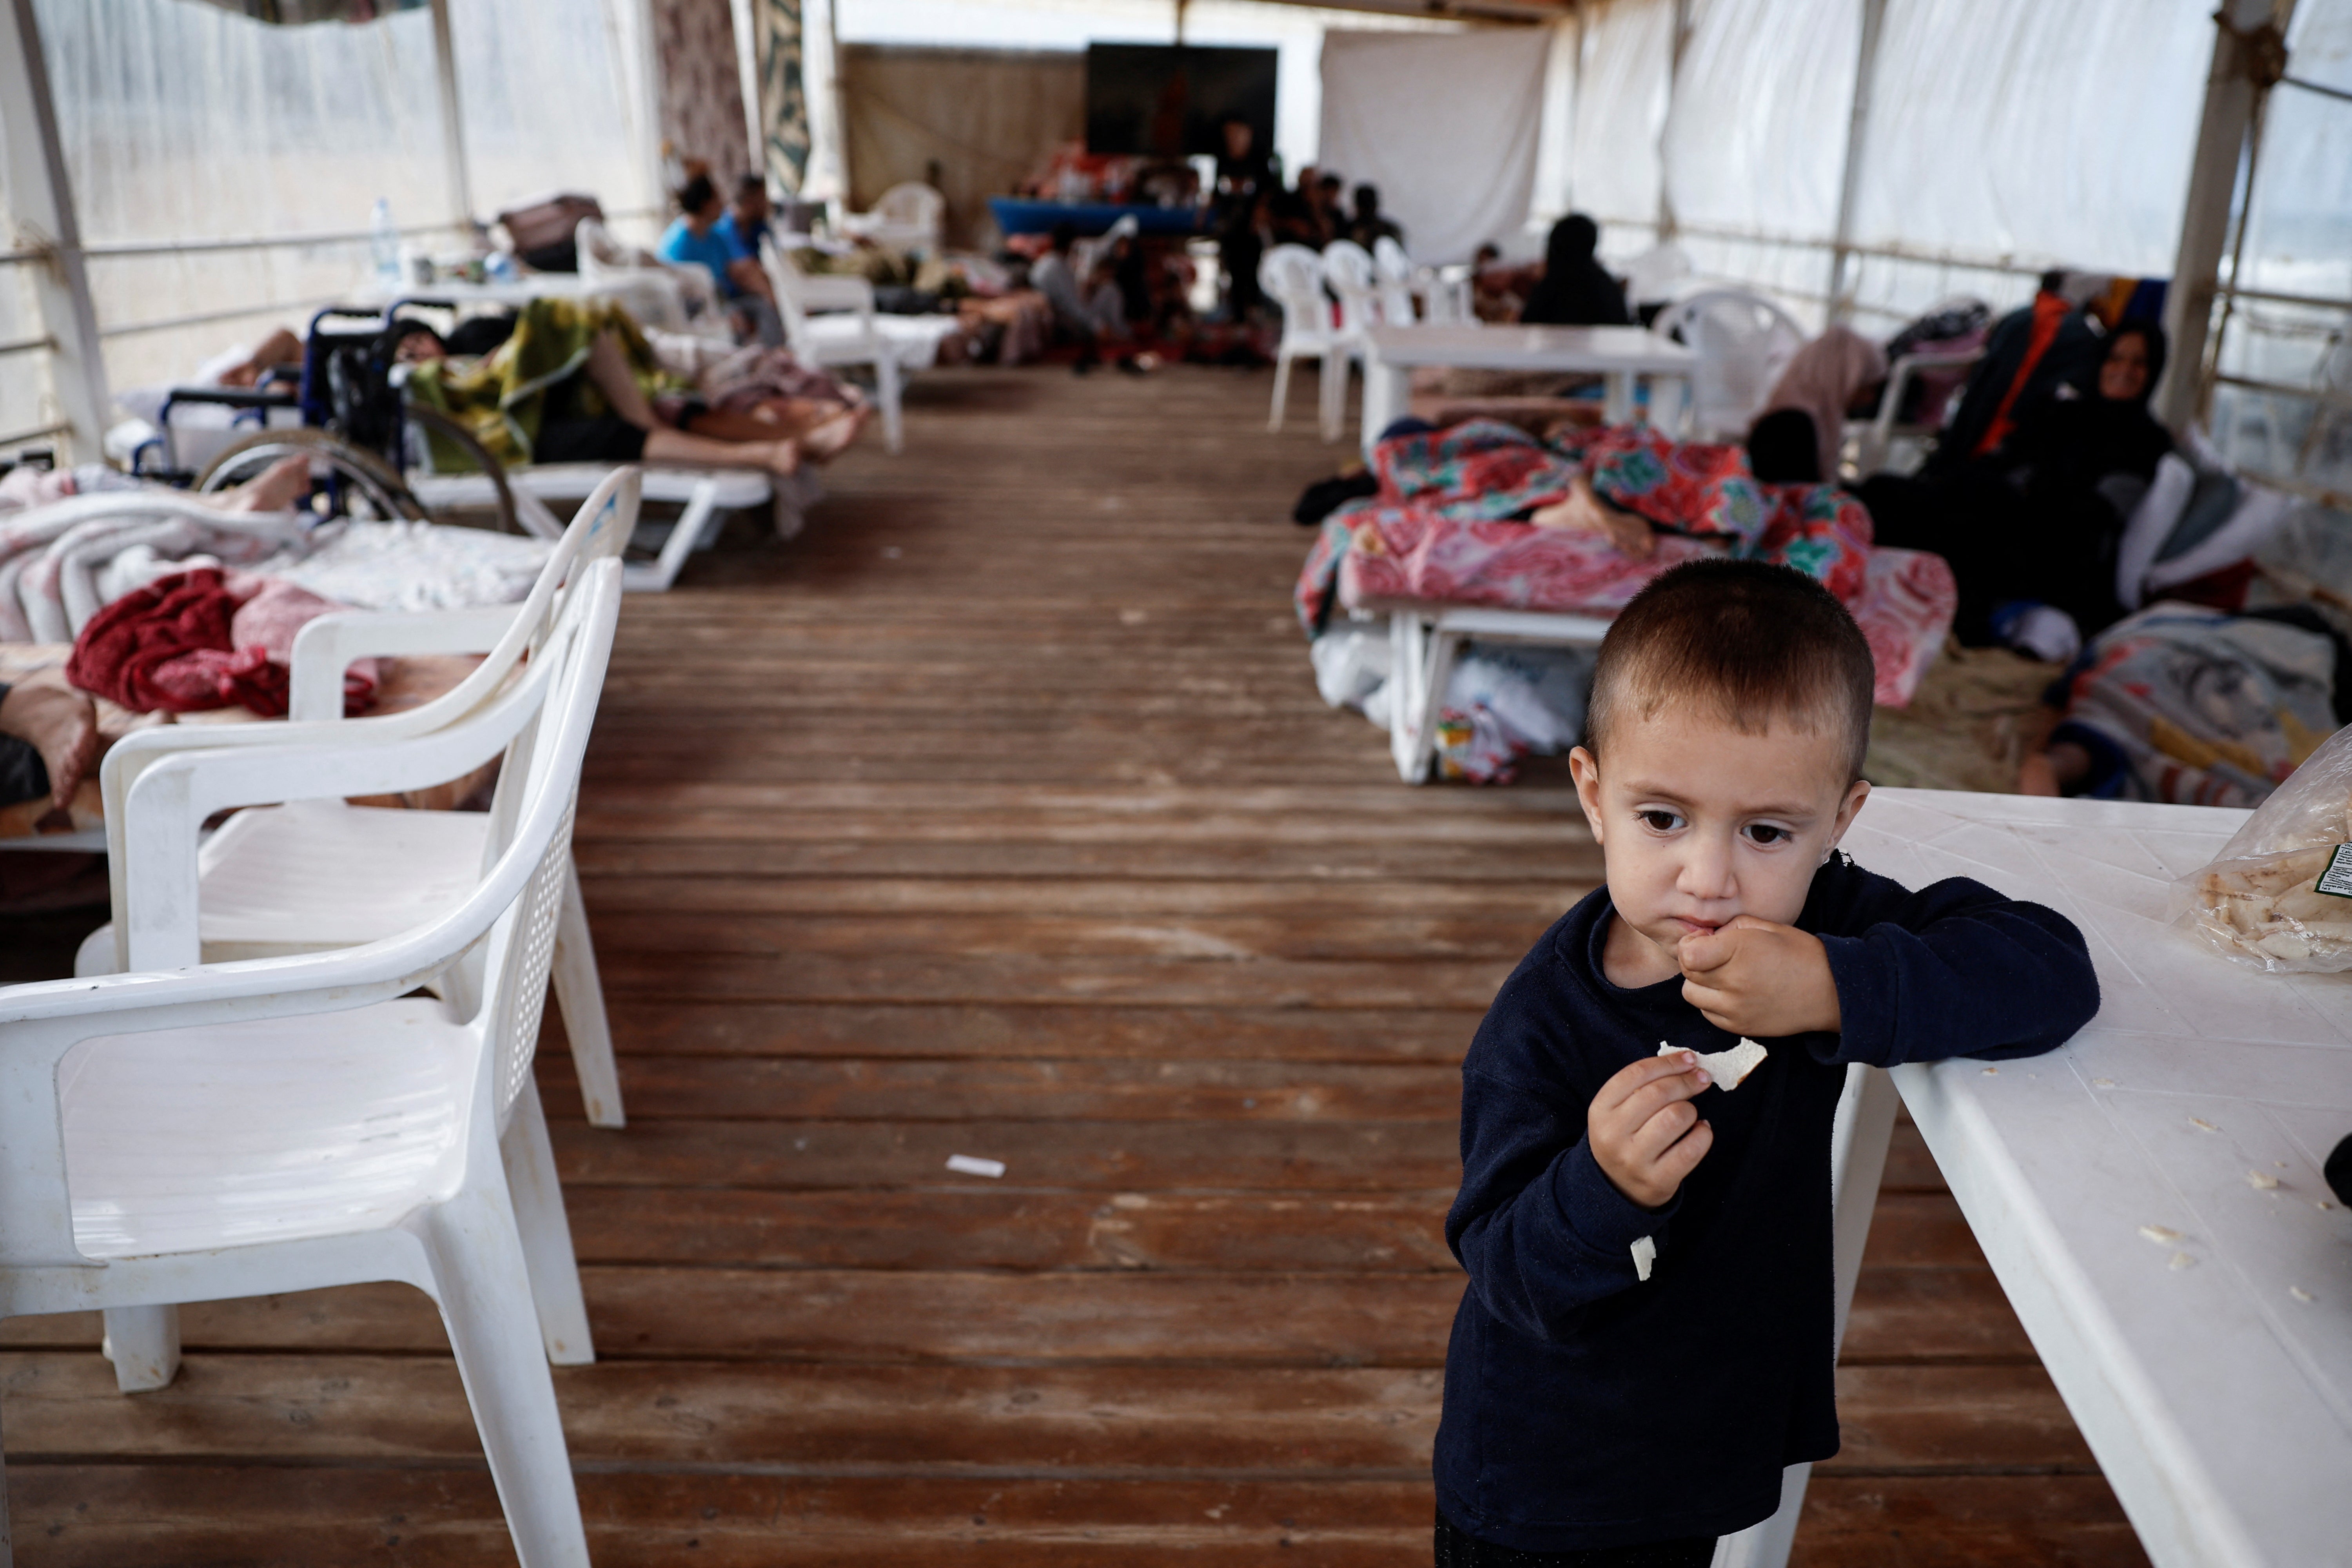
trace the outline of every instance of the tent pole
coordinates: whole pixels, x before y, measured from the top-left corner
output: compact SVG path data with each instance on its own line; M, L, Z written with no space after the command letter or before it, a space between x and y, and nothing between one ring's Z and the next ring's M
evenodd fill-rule
M471 238L475 216L464 128L463 114L450 14L450 0L431 0L430 8L433 34L438 103L442 126L447 189L457 226Z
M761 81L757 25L752 0L733 0L731 10L737 49L739 82L744 112L750 170L761 175L764 183L770 172L767 165L765 129L760 94Z
M1671 41L1666 110L1662 119L1657 142L1660 184L1656 243L1662 246L1673 241L1679 226L1671 195L1671 177L1668 163L1668 147L1674 118L1675 92L1685 52L1693 31L1693 0L1674 0L1673 33Z
M50 383L74 460L92 462L101 459L109 397L104 361L72 195L32 0L0 0L0 148L5 148L0 183L17 228L20 246L46 253L28 271L39 319L54 342L48 359Z
M2264 89L2255 79L2262 55L2243 36L2271 26L2283 40L2295 0L2225 0L2219 16L2207 89L2184 206L2182 227L2166 303L2165 324L2170 345L2166 374L2154 401L2158 418L2178 432L2199 414L2219 268L2227 242L2242 153Z
M1858 59L1843 168L1829 283L1829 320L1835 324L1849 324L1853 316L1858 280L1851 275L1862 181L1866 164L1867 134L1887 0L1862 0L1862 20Z

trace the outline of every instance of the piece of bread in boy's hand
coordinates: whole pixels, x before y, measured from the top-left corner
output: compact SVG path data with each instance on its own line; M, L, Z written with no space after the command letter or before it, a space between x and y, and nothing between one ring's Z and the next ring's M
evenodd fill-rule
M1737 1088L1769 1056L1766 1047L1743 1036L1732 1049L1716 1053L1696 1053L1698 1065L1704 1070L1714 1086L1728 1091ZM1678 1048L1662 1041L1657 1055L1671 1055Z

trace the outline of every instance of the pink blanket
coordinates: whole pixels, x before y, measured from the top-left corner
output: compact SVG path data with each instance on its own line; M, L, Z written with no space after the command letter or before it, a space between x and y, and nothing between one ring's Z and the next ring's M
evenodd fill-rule
M1339 567L1338 600L1344 607L1382 610L1412 605L1469 606L1612 616L1653 577L1682 562L1725 552L1701 540L1661 534L1654 556L1639 562L1619 551L1602 535L1507 521L1455 521L1415 507L1372 507L1348 516L1354 541ZM1868 638L1877 664L1876 700L1891 707L1906 705L1949 629L1957 604L1957 584L1941 556L1897 549L1869 549L1864 588L1848 605Z

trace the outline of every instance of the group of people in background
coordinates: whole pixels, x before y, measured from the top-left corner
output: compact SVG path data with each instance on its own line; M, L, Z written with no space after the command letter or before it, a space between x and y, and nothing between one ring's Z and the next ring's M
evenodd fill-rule
M1285 185L1276 159L1256 146L1255 132L1247 121L1235 116L1223 124L1224 150L1218 159L1210 217L1228 281L1228 310L1237 321L1265 302L1257 283L1257 267L1266 249L1278 245L1298 245L1318 252L1337 240L1348 240L1370 251L1382 237L1403 244L1404 230L1382 211L1379 188L1362 182L1349 194L1342 176L1312 164L1301 166L1294 184Z
M675 195L680 213L665 230L656 244L656 253L664 262L700 264L710 274L733 321L739 340L777 348L785 342L785 332L772 283L761 260L761 241L772 231L772 209L761 175L744 174L736 183L731 199L723 197L709 174L694 174Z

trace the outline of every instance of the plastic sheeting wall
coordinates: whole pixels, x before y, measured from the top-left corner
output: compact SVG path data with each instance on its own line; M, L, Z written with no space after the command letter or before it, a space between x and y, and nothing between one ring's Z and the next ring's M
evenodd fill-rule
M1350 186L1367 181L1380 188L1383 213L1402 226L1407 250L1418 262L1439 264L1467 260L1480 243L1519 226L1528 209L1536 163L1547 55L1517 31L1483 31L1450 36L1334 32L1325 35L1322 56L1322 121L1318 163L1342 173Z
M224 345L253 339L349 290L370 265L365 237L293 247L216 247L220 241L364 232L376 198L388 200L397 224L444 249L455 241L456 196L448 188L429 13L415 9L360 26L272 26L185 0L35 0L63 150L81 224L110 384L123 388L171 380ZM483 217L515 201L562 187L593 191L614 210L652 207L650 132L643 119L645 40L633 36L636 8L619 0L453 0L452 19L475 205Z
M1887 0L1862 168L1854 240L1901 256L1864 256L1856 271L1861 326L1880 331L1958 290L2009 304L2029 294L2033 272L2054 264L2160 277L2171 268L2212 34L2205 7L2121 0ZM1770 286L1813 322L1823 318L1860 42L1863 0L1691 0L1677 73L1675 0L1603 0L1584 9L1566 201L1604 221L1603 254L1620 262L1650 245L1667 209L1699 270Z
M2352 301L2352 103L2283 84L2270 94L2252 187L2246 197L2243 247L2234 271L2238 288L2337 304L2320 306L2272 298L2231 301L2220 332L2217 367L2223 374L2319 392L2318 399L2226 384L2214 387L2210 418L2214 436L2232 456L2254 468L2352 495L2352 311L2344 302ZM2302 0L2289 40L2292 75L2341 91L2352 91L2352 4L2345 0ZM2221 280L2232 282L2231 264L2225 257Z

